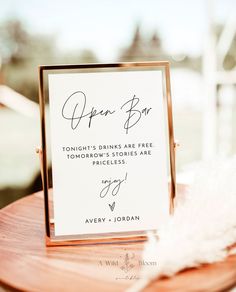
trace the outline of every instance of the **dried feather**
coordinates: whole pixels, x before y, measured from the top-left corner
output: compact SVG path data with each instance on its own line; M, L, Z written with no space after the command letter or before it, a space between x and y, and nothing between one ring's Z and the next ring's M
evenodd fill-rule
M158 231L159 240L155 242L153 237L147 242L144 251L144 255L148 254L150 259L151 256L158 261L158 265L152 269L142 269L140 280L127 291L132 292L141 291L149 282L160 277L165 276L169 277L184 269L188 268L197 267L202 264L208 263L212 263L223 260L228 256L229 252L228 248L236 243L236 158L225 161L220 161L208 164L201 167L196 176L195 181L190 187L185 200L176 208L174 216Z

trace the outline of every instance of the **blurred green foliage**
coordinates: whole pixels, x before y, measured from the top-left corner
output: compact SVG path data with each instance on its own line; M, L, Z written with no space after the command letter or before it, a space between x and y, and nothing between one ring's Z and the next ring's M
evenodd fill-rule
M44 64L81 63L97 62L97 58L92 51L76 49L68 52L61 52L57 45L56 35L43 35L30 33L22 22L18 20L8 20L0 25L0 83L4 84L32 100L38 102L38 66ZM0 146L0 208L23 196L42 189L38 158L35 154L35 146L40 144L39 139L40 135L39 122L38 117L32 118L26 117L19 113L7 108L2 108L0 103L0 130L1 136L5 138L1 140Z
M31 100L38 101L38 87L37 79L38 81L37 69L38 65L45 64L80 63L97 62L97 59L93 52L89 50L82 50L76 49L71 52L64 53L59 50L56 45L56 39L55 35L42 35L29 33L21 21L17 20L8 20L0 25L0 56L2 63L1 82L16 90L18 92L31 99Z

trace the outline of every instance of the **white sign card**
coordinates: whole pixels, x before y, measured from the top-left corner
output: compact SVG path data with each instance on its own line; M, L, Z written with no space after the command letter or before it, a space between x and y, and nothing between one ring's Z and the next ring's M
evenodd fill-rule
M52 163L55 236L62 236L100 234L142 231L158 229L169 214L168 169L168 155L169 151L166 130L166 117L167 107L164 96L163 70L157 69L114 70L98 71L94 70L90 72L81 70L77 72L53 71L48 73L48 80L49 114Z

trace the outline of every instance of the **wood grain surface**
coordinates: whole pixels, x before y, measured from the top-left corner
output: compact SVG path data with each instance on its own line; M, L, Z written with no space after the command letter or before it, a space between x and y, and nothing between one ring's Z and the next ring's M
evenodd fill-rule
M108 292L125 291L139 276L140 266L139 262L143 247L143 243L115 244L104 244L85 246L49 247L45 247L44 229L43 202L42 192L40 192L19 200L1 210L0 213L0 280L3 286L13 289L23 291L38 291L49 292L72 291L80 292L87 291ZM230 256L226 261L210 265L206 265L196 269L190 269L180 273L172 278L155 281L146 288L145 291L158 291L162 292L167 291L180 292L207 291L211 292L218 291L227 291L236 284L236 256ZM127 254L129 258L127 263Z

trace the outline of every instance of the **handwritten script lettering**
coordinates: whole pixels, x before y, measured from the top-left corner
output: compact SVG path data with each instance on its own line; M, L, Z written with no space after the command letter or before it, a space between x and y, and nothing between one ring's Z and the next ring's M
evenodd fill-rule
M67 120L70 121L70 125L72 130L76 130L80 124L83 119L87 118L87 124L88 128L91 128L92 122L95 118L102 117L106 118L116 113L116 109L96 109L93 105L91 110L87 110L87 98L84 92L80 91L76 91L69 96L66 100L62 107L62 117ZM125 112L126 116L125 121L123 125L127 135L130 128L134 127L141 120L142 116L147 116L150 112L152 108L151 107L139 108L138 107L140 100L135 94L132 98L127 100L120 108L120 110Z
M111 193L112 196L116 196L118 193L120 189L122 183L124 183L127 179L128 174L126 173L124 178L122 179L116 179L112 180L112 179L107 180L103 180L102 183L105 184L105 187L103 187L100 193L100 198L104 198L107 194Z
M146 115L148 115L151 109L152 108L145 108L140 111L141 110L136 109L136 107L141 99L138 98L134 95L132 99L129 100L121 106L121 109L126 108L127 108L126 112L128 115L128 117L124 124L124 130L125 128L127 135L129 130L129 129L137 124L141 118L143 114Z
M62 114L63 118L64 118L71 121L71 127L74 131L77 128L83 118L88 117L89 123L88 121L88 125L89 129L91 127L92 119L96 116L100 115L102 116L106 116L111 115L115 113L115 111L106 110L102 110L98 111L92 107L91 111L87 113L85 113L86 103L87 102L86 95L81 91L76 91L67 98L62 108Z

